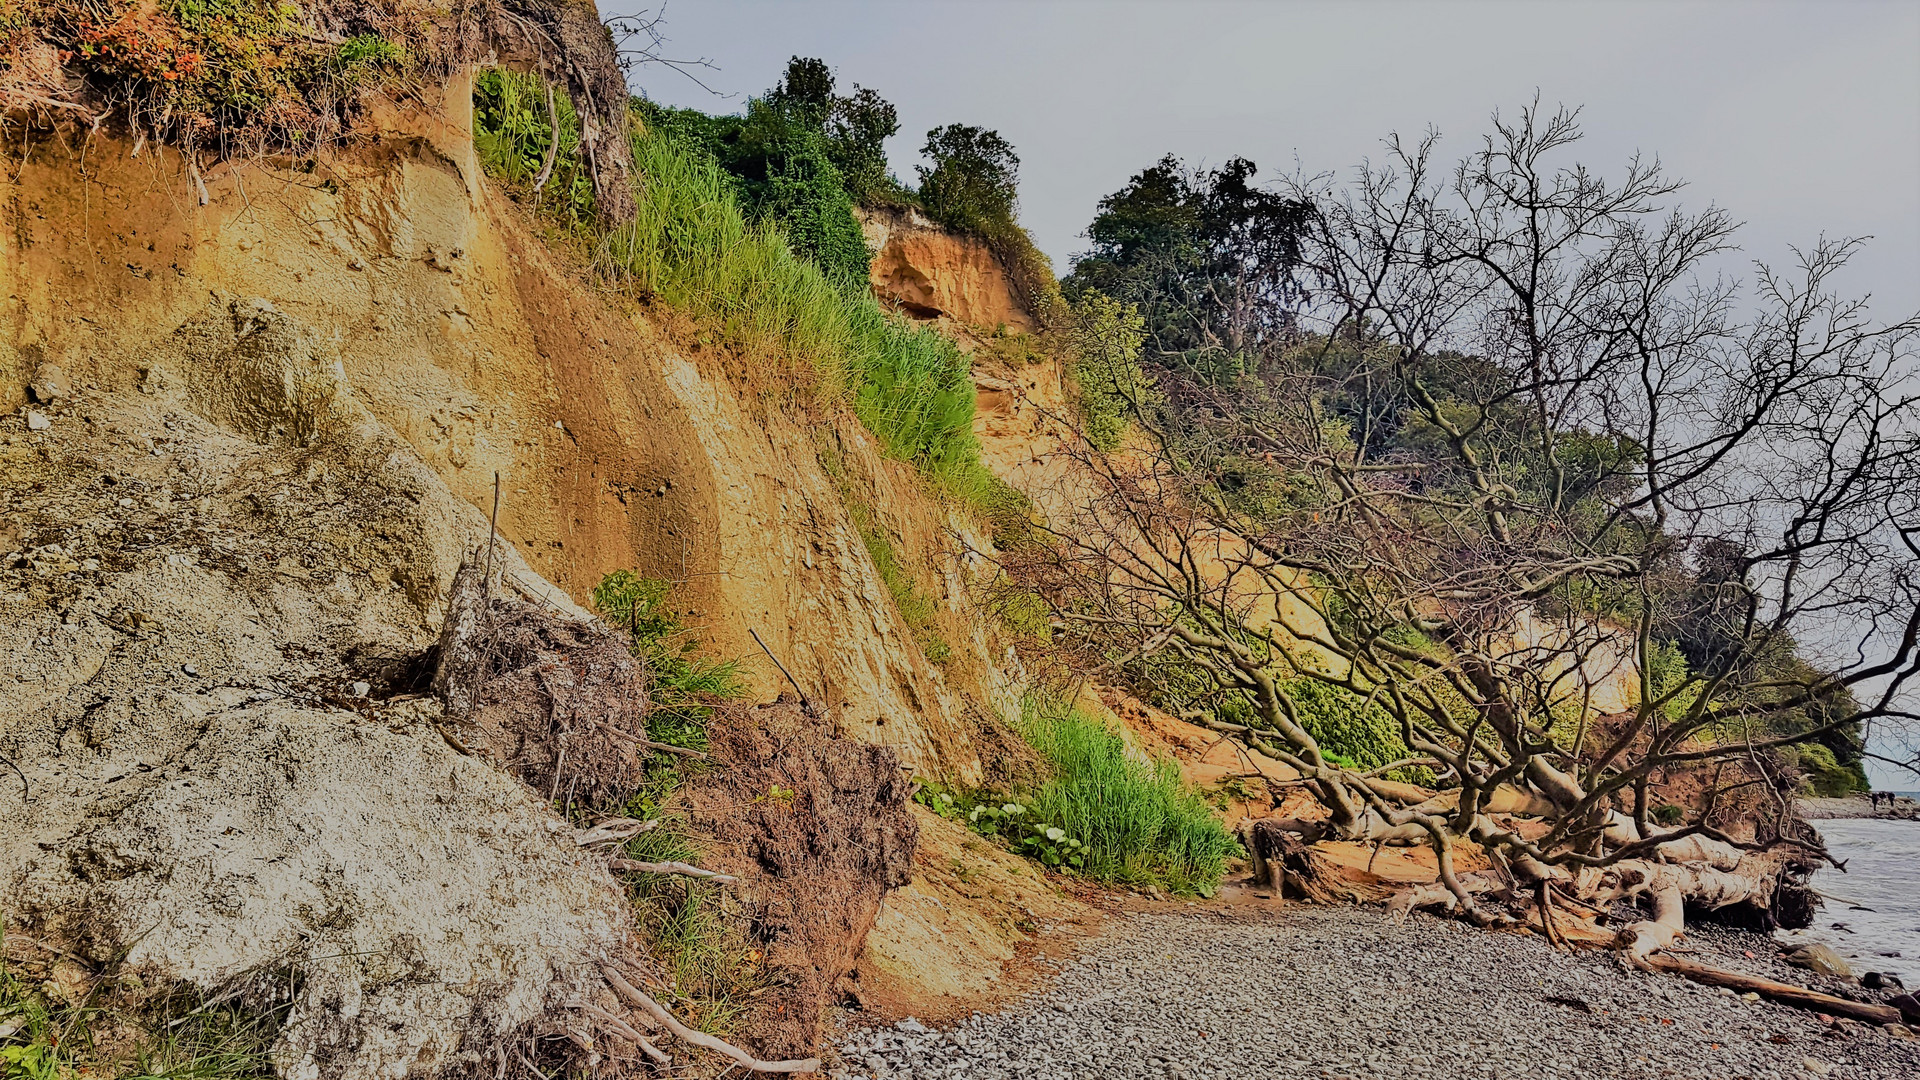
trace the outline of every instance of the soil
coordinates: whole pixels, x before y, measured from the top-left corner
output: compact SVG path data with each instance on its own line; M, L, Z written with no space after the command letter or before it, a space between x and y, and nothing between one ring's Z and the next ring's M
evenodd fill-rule
M763 949L771 989L759 996L745 1025L750 1043L766 1058L803 1057L818 1046L822 1011L839 1000L887 892L907 882L919 828L907 809L910 784L897 754L833 734L831 717L812 717L798 703L781 703L720 712L712 728L710 753L718 767L702 773L684 792L689 824L706 849L703 866L734 875L751 936Z

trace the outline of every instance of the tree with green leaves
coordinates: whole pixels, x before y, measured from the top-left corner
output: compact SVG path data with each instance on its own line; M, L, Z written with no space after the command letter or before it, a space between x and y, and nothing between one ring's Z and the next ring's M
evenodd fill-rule
M1011 225L1015 216L1019 159L1011 144L996 131L965 124L951 124L930 130L921 152L932 164L919 167L921 198L930 216L950 229L989 237Z
M1102 201L1087 234L1094 245L1064 284L1069 295L1090 288L1139 307L1148 325L1150 362L1217 383L1259 368L1293 340L1293 301L1298 290L1295 273L1307 207L1299 200L1256 185L1256 164L1238 156L1215 170L1190 169L1169 154Z

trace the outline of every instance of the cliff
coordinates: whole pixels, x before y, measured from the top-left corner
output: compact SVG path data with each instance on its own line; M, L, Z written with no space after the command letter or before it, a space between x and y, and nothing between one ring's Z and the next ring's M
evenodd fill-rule
M501 587L562 619L584 620L592 586L614 569L672 581L673 607L711 656L744 658L751 700L772 701L786 680L759 652L755 632L820 709L816 725L886 749L916 774L972 783L1019 697L991 628L973 609L959 540L976 531L842 408L779 401L698 341L600 289L480 172L472 146L470 78L456 73L433 109L372 100L357 142L310 163L254 157L201 168L201 206L177 150L103 135L39 134L4 180L0 385L0 490L0 645L13 676L0 684L0 749L19 785L0 785L0 810L17 823L0 842L0 880L13 959L82 985L119 971L210 998L291 970L300 982L274 1051L282 1073L303 1076L434 1075L471 1070L564 1027L574 1001L614 1010L600 965L636 962L630 913L604 858L575 842L575 825L468 741L418 680L437 648L452 580L498 526ZM862 532L883 536L919 589L940 599L936 628L950 651L936 664L903 618ZM840 927L841 940L792 947L844 968L874 917L872 906L809 925ZM876 904L896 871L875 863L873 887L832 891L823 904ZM768 1029L803 1050L811 1019ZM836 974L828 970L806 1008L831 1000ZM274 1002L269 987L227 1000Z

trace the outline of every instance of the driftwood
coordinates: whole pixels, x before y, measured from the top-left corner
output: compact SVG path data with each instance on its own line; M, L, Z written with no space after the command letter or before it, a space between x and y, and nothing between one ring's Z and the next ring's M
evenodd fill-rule
M575 838L578 846L587 847L602 843L623 841L641 833L649 832L659 827L662 822L657 818L643 821L635 818L611 818L597 823L589 829L576 831Z
M673 1034L689 1044L719 1052L751 1071L766 1073L811 1073L817 1071L821 1063L818 1058L777 1061L762 1061L717 1037L686 1027L656 1001L635 987L611 966L602 964L601 971L607 983L623 998L669 1029Z
M1268 819L1250 823L1243 832L1243 839L1251 855L1256 883L1272 889L1276 897L1283 898L1290 892L1298 898L1324 904L1379 900L1387 894L1385 888L1349 877L1306 843L1286 822Z
M1893 1006L1863 1003L1786 984L1711 967L1663 953L1645 957L1645 966L1654 970L1672 973L1703 984L1757 994L1783 1004L1879 1025L1903 1022L1902 1012Z

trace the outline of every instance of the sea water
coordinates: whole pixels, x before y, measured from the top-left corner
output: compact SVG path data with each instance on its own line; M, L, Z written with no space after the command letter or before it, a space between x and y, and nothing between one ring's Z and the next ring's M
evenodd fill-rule
M1817 912L1812 926L1802 931L1783 931L1776 936L1784 942L1821 941L1834 949L1852 965L1856 975L1874 970L1897 975L1909 990L1920 989L1920 822L1882 819L1827 819L1814 822L1832 854L1847 865L1846 872L1830 867L1818 871L1811 884L1825 896L1824 906Z

